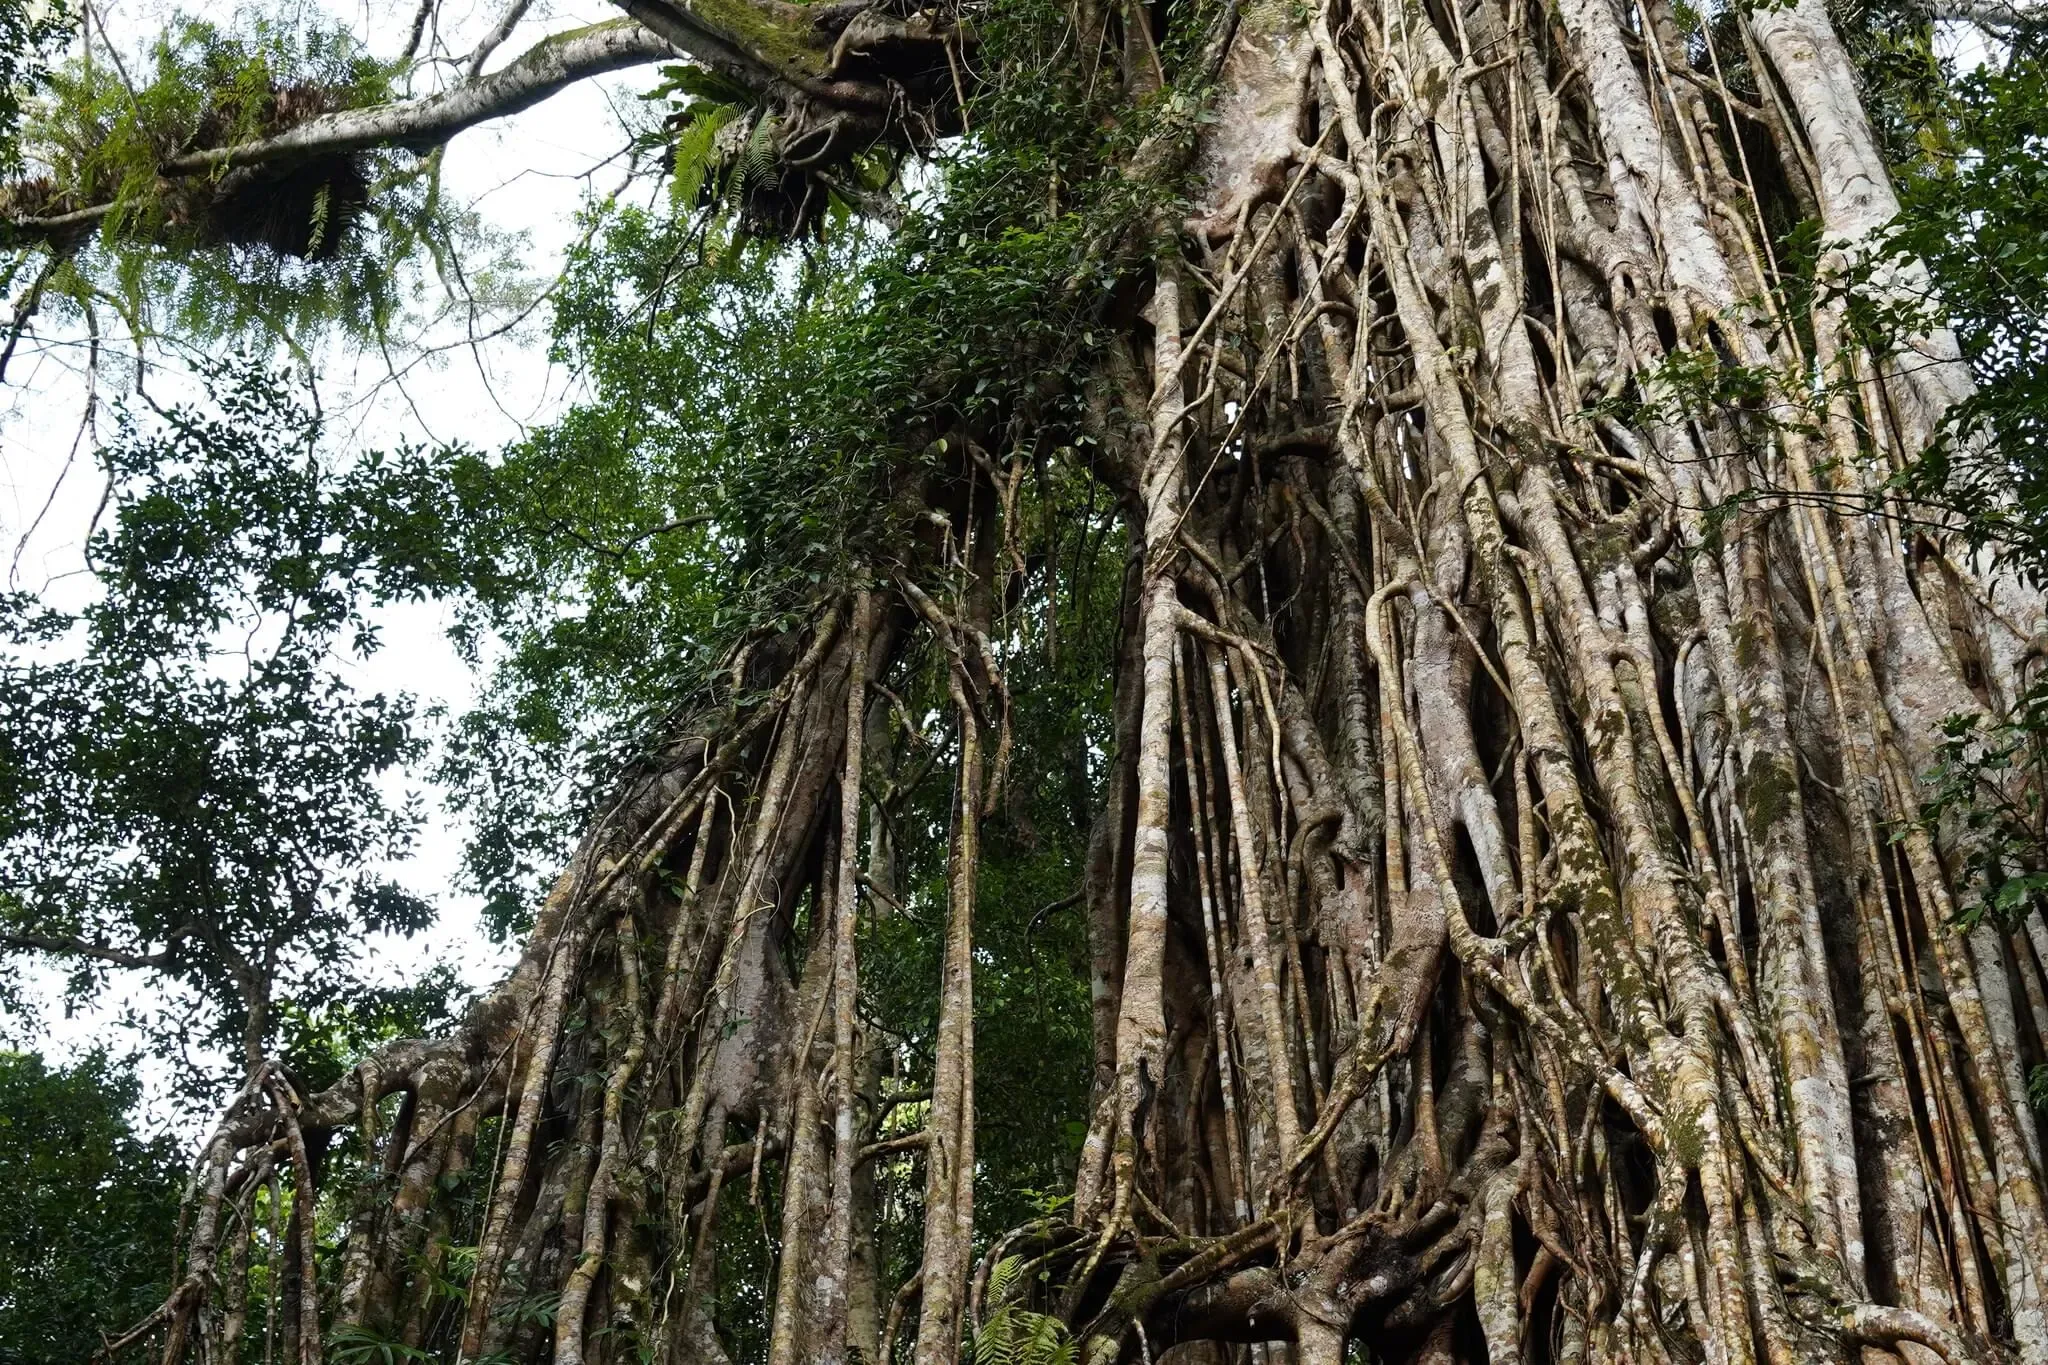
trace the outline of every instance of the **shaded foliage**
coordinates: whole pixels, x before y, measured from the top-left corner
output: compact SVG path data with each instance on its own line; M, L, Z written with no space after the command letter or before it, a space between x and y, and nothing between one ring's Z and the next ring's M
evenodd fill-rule
M160 1302L170 1278L184 1163L184 1143L170 1133L144 1138L130 1124L141 1093L133 1071L96 1052L67 1067L53 1067L34 1054L0 1053L0 1185L7 1193L7 1217L0 1221L0 1363L20 1365L86 1360L99 1348L106 1323L140 1318Z
M0 5L0 176L14 175L22 166L20 135L25 101L43 86L49 74L49 63L70 29L74 15L64 5L39 3L35 0L5 0Z
M1947 155L1922 157L1900 183L1902 213L1884 243L1887 262L1920 258L1931 276L1933 295L1917 302L1955 331L1979 385L1977 392L1948 415L1943 439L1913 463L1900 482L1908 494L1954 511L1968 540L2008 563L2037 586L2048 590L2048 137L2048 57L2024 50L2007 63L1986 65L1956 80L1943 107L1954 146ZM1898 327L1902 319L1881 313L1865 325Z

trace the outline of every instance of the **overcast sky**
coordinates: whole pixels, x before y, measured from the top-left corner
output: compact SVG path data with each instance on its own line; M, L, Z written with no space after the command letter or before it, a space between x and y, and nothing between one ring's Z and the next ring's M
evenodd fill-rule
M12 587L75 606L91 585L82 573L82 546L102 489L89 431L80 436L87 394L82 337L42 332L23 340L0 391L0 543ZM402 382L393 383L385 360L330 343L314 355L323 406L361 448L456 438L477 447L496 447L558 411L574 380L547 363L542 306L521 330L423 360L401 357ZM623 137L615 110L655 83L651 68L581 83L520 116L463 133L448 147L445 189L477 206L494 226L525 233L524 262L536 278L552 277L575 234L574 214L589 192L616 188ZM390 610L382 619L386 645L351 680L367 689L407 692L458 711L472 694L472 680L446 643L438 608ZM415 856L393 873L442 907L442 923L428 951L455 960L473 986L493 981L506 959L477 933L474 900L455 881L462 830L445 820L429 820ZM123 993L147 987L138 974L129 974L94 1015L66 1020L57 1008L45 1008L47 1031L39 1036L29 1021L15 1021L8 1042L41 1046L54 1056L69 1056L97 1041L122 1042L109 1022ZM401 50L413 11L413 0L331 0L320 6L369 36L373 52L389 57ZM541 35L616 14L603 3L533 5L519 31L494 57L493 66L508 61ZM93 8L123 48L135 53L175 7L148 0L98 0ZM438 23L448 51L464 53L495 20L499 6L444 0ZM421 944L378 944L374 971L395 978L418 971ZM174 366L150 373L151 393L160 399L176 391ZM45 1003L55 1006L55 975L38 977ZM460 343L465 332L457 325L436 339ZM212 5L189 4L186 11L220 15ZM103 401L117 388L102 374Z

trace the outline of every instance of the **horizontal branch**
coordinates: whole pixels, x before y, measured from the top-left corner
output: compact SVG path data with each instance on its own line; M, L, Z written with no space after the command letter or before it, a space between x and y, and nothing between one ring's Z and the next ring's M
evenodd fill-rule
M772 0L614 0L620 9L688 54L739 73L754 85L783 85L830 104L886 116L897 95L886 82L834 79L836 60L834 31L849 29L855 17L873 14L867 2L809 7ZM909 36L910 31L902 22L874 16L892 36Z
M2007 31L2020 26L2039 23L2048 15L2048 6L2037 0L1938 0L1931 13L1936 20L1968 22L1998 31Z
M145 969L163 969L173 964L175 951L179 943L194 932L194 926L183 926L168 935L164 948L154 953L138 953L112 948L67 935L50 935L0 930L0 948L43 952L55 955L88 959L126 968Z
M587 78L680 55L673 43L630 19L617 19L545 39L501 69L434 96L321 115L274 136L222 147L196 150L166 161L161 168L165 175L189 175L362 150L392 144L420 147L436 145L479 123L516 114Z
M435 95L320 115L276 134L219 147L192 149L159 165L159 188L169 181L207 175L221 176L224 187L234 172L259 176L262 168L350 154L381 146L400 146L423 151L442 144L469 127L522 112L575 83L609 72L683 55L673 43L626 17L546 38L505 67ZM0 219L0 226L16 239L71 240L113 214L120 205L110 201L90 203L58 213Z
M507 65L434 95L323 114L267 137L182 151L158 165L160 191L171 181L212 175L220 195L248 192L247 179L270 169L391 146L426 151L476 125L520 113L578 82L616 70L666 60L689 59L712 67L762 96L800 96L849 129L881 136L907 91L914 97L931 70L944 71L955 57L964 59L972 34L956 21L904 20L876 11L871 0L802 6L779 0L614 0L625 16L543 39ZM117 202L88 202L83 190L42 200L60 212L0 218L0 227L16 238L64 241L78 237L117 211ZM845 192L854 199L871 198L850 184ZM947 119L936 113L926 123L941 127ZM889 205L876 200L872 208L886 216ZM793 125L799 134L812 130L799 119Z
M900 1153L925 1150L930 1144L930 1135L928 1131L921 1130L917 1132L868 1144L860 1148L856 1156L856 1163L864 1163L883 1157Z

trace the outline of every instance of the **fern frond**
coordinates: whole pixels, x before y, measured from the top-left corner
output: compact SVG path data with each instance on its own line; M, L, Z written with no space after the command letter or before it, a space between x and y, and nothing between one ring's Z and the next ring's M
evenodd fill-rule
M1020 1258L1010 1257L998 1262L991 1272L988 1288L988 1301L1000 1304L977 1332L973 1346L974 1365L1078 1365L1078 1347L1064 1323L1054 1316L1029 1311L1006 1299L1018 1288L1024 1264Z
M992 1314L975 1335L973 1346L974 1365L1015 1365L1015 1334L1010 1318L1010 1310L1005 1307Z
M1000 1260L991 1271L986 1293L988 1302L1002 1304L1010 1299L1022 1266L1021 1258L1013 1255Z
M776 155L777 136L781 120L771 112L764 112L754 125L742 154L738 171L733 180L735 186L742 189L759 188L772 191L779 185L780 175Z
M696 204L708 176L717 160L720 132L738 116L740 111L732 105L701 102L694 108L693 116L676 137L673 147L673 165L671 185L671 202L677 209L686 209Z

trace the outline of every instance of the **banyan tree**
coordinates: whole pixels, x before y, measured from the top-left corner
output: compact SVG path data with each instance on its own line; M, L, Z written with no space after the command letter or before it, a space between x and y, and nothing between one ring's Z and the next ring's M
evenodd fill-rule
M1899 205L1847 43L1821 0L1691 7L1668 0L1160 0L1152 5L621 0L623 16L485 63L428 98L346 107L285 90L246 139L197 133L138 183L23 181L6 198L13 237L60 253L115 239L314 256L375 193L359 158L387 146L419 151L597 72L681 62L739 111L685 172L735 240L829 237L827 206L918 239L848 310L871 328L827 358L880 373L883 332L928 330L913 371L865 386L871 433L842 557L656 722L598 802L506 978L445 1035L385 1043L322 1091L257 1058L196 1157L175 1290L150 1320L109 1332L109 1351L180 1361L390 1359L541 1361L949 1361L1904 1362L2048 1361L2048 1171L2025 1077L2048 1044L2048 924L1965 915L1968 829L1921 813L1955 717L2000 716L2025 686L2043 602L1897 488L1973 381L1915 263L1873 246ZM1073 882L1040 919L1070 925L1089 1004L1085 1126L1068 1145L1069 1196L1008 1227L976 1215L989 961L976 932L992 842L1018 839L1017 782L1070 765ZM1065 648L1085 563L1105 691L1099 726L1052 739L1032 669ZM891 1017L888 945L917 942L927 1016ZM949 268L1028 255L1015 289ZM795 417L787 459L846 436Z

